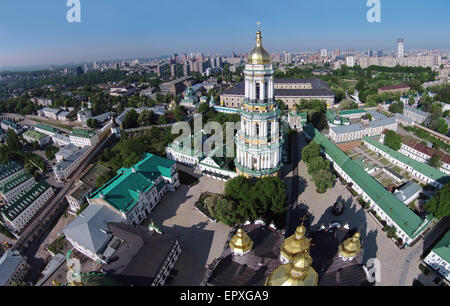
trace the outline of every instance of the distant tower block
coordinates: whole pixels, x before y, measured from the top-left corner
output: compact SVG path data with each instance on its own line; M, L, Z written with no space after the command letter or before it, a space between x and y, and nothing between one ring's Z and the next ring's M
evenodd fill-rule
M398 45L398 49L397 56L399 58L403 58L404 56L404 38L403 40L402 38L397 40Z

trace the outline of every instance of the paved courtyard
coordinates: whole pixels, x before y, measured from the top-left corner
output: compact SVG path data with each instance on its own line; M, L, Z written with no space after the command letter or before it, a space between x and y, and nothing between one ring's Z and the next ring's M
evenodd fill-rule
M174 268L178 273L174 278L172 285L178 286L189 285L200 285L204 275L206 268L213 260L221 255L225 243L231 228L220 223L213 223L194 208L195 203L203 192L223 193L224 182L220 181L193 173L191 168L181 166L182 170L198 177L199 177L200 183L192 187L183 185L175 192L167 194L161 201L149 219L143 224L146 226L153 220L155 225L159 226L162 232L165 233L178 236L182 251L179 259Z
M420 256L423 252L423 242L419 242L415 246L401 250L390 240L388 239L386 234L371 216L361 207L357 201L357 197L353 197L343 184L338 179L333 189L328 191L324 194L317 193L313 182L307 172L307 168L305 162L300 162L299 165L300 184L299 189L298 205L293 214L293 218L292 222L299 224L300 220L295 220L296 217L301 215L300 211L306 210L312 215L310 219L311 230L316 230L322 225L328 226L332 221L339 221L342 225L347 224L352 228L359 228L362 235L362 241L364 248L364 264L371 258L377 258L381 263L381 282L376 285L387 286L408 286L412 285L413 280L419 276L420 272L418 268L420 261ZM338 217L333 215L331 211L333 205L337 199L341 199L345 201L345 209L344 214ZM304 140L302 135L300 143L304 145Z

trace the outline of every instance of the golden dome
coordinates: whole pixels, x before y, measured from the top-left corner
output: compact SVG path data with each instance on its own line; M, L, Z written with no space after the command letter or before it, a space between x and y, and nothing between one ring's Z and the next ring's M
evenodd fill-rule
M310 247L310 239L305 237L306 229L304 225L297 227L295 234L285 239L281 248L280 255L286 259L286 261L292 261L295 255L300 254L306 251L309 251Z
M255 65L270 64L271 62L271 57L267 51L266 51L262 45L262 37L261 32L258 28L258 30L256 33L257 37L256 38L256 47L249 53L247 63L250 64Z
M359 233L355 233L353 237L346 240L340 245L339 246L339 254L344 257L347 258L352 258L354 257L360 252L361 248L361 241L360 243L361 234Z
M272 272L266 281L266 286L317 286L318 280L318 275L316 271L311 267L313 261L311 257L308 252L302 252L304 253L295 256L293 262L283 265L282 265Z
M245 232L242 228L238 228L237 232L231 239L229 245L235 255L243 255L249 252L251 249L253 245L253 241L251 239Z

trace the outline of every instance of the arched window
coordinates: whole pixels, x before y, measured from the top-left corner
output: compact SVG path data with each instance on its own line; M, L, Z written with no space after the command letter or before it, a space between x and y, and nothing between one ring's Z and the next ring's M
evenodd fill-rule
M256 99L259 100L260 98L260 85L258 82L256 85Z
M268 84L266 81L265 86L265 97L266 99L269 98L268 89Z

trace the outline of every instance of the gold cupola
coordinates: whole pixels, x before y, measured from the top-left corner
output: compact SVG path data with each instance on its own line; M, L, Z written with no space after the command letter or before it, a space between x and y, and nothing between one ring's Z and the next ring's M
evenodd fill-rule
M285 264L280 266L271 273L267 279L265 285L268 286L317 286L318 282L318 275L312 266L313 261L307 250L301 254L296 255L291 263Z
M295 234L285 239L281 248L280 253L280 260L283 264L291 262L296 254L301 254L310 250L310 240L305 236L306 232L306 227L302 225L296 228Z
M344 259L351 259L355 257L360 251L362 247L360 242L361 234L359 233L355 233L353 237L347 239L338 247L339 255Z
M248 54L248 58L247 63L251 65L259 65L270 64L271 62L271 57L267 51L266 51L262 45L262 37L260 28L260 24L258 21L258 29L256 33L256 47Z
M253 245L253 241L251 239L245 232L242 228L239 228L236 233L231 239L229 245L234 255L239 255L241 256L247 254L251 250Z

